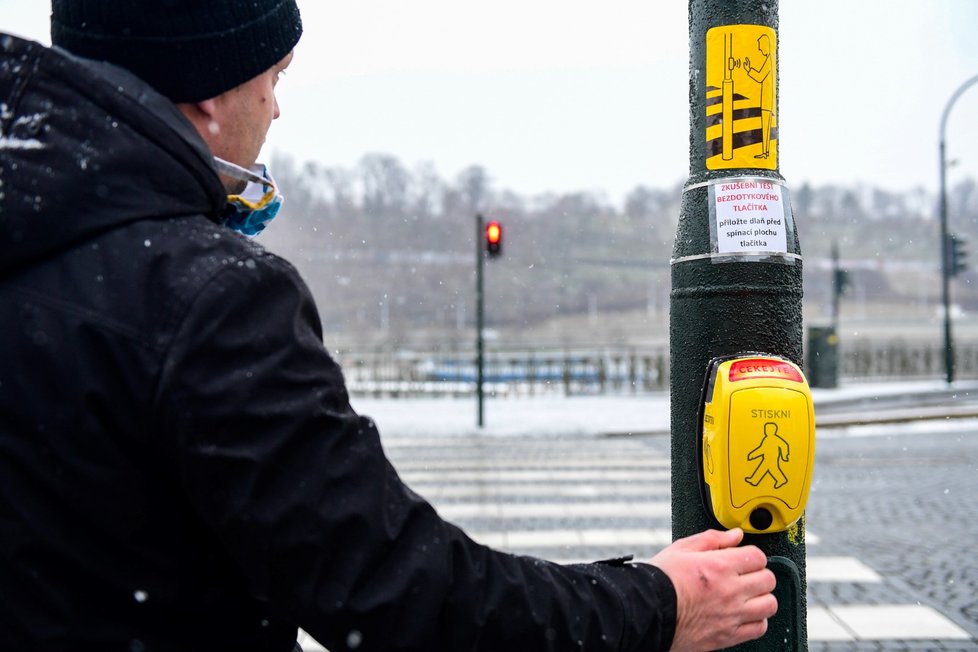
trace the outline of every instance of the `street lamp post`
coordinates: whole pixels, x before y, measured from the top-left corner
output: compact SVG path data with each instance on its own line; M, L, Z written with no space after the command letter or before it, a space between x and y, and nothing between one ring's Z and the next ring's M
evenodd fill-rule
M951 258L947 211L946 176L947 161L946 156L946 124L951 109L956 101L969 87L978 82L978 74L965 82L952 94L945 107L940 121L939 158L939 180L940 186L939 211L941 238L942 302L943 300L946 381L950 384L954 381L954 349L951 328L950 294Z

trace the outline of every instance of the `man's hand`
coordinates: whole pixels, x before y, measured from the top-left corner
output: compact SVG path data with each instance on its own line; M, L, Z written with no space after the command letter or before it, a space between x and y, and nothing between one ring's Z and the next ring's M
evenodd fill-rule
M767 631L767 619L777 612L777 602L772 593L776 584L774 574L766 568L766 555L755 546L737 547L743 537L742 529L727 531L710 530L676 541L654 557L650 563L661 569L671 580L677 593L677 621L672 650L679 652L697 652L724 648L761 637Z

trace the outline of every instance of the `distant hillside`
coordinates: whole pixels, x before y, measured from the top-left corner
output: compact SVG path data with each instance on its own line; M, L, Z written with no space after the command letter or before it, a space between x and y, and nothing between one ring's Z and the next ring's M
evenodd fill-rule
M450 182L425 165L409 169L393 156L372 153L353 169L330 168L278 158L272 167L287 199L282 215L261 238L264 245L295 263L315 294L326 330L335 338L349 343L450 337L470 331L474 322L475 214L479 212L504 224L504 254L486 265L487 327L513 330L539 330L551 322L594 324L613 320L617 314L663 316L668 306L670 258L682 187L636 187L619 207L597 193L585 192L525 197L492 185L490 172L472 165ZM791 187L793 209L806 263L806 303L823 304L829 300L829 255L836 242L844 265L851 270L854 286L851 295L861 301L936 302L939 246L934 197L917 188L893 194L868 187ZM978 247L978 186L970 179L957 184L949 193L950 228ZM969 272L955 284L955 301L978 310L978 288Z

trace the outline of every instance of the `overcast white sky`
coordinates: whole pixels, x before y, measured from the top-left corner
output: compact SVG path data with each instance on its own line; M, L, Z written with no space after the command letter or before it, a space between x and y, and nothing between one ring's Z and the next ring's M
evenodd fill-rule
M688 33L686 0L496 0L490 3L467 0L299 0L306 29L291 70L278 87L283 116L272 128L264 156L286 152L298 160L351 167L367 152L390 153L409 166L428 160L449 180L470 163L485 165L496 187L533 195L544 191L603 190L615 202L637 184L666 188L688 177ZM780 171L792 188L809 183L867 184L890 189L937 188L939 123L942 110L955 89L978 72L978 0L780 0ZM950 185L964 176L978 177L978 85L964 94L951 113L947 134L949 158L959 161L949 172ZM0 29L49 43L48 1L0 0Z

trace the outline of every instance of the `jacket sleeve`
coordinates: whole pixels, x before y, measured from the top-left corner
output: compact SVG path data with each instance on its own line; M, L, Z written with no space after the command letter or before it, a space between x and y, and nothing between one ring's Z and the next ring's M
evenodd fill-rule
M651 565L561 565L495 551L470 540L460 529L442 520L430 505L404 485L385 455L374 423L351 410L340 370L324 348L316 310L307 288L289 264L266 254L219 273L205 285L191 306L170 346L158 393L159 424L170 444L174 473L203 520L215 531L245 576L249 591L285 619L302 627L334 652L347 649L448 651L483 650L584 651L669 650L675 624L676 596L667 576Z

